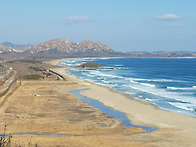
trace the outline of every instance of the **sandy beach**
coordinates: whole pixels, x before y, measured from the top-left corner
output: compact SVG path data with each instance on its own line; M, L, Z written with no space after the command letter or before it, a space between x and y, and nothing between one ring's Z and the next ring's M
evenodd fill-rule
M175 113L163 110L149 104L149 103L137 100L131 99L131 95L127 95L122 93L116 92L115 90L105 87L88 82L70 74L66 72L66 68L56 68L55 71L65 76L69 80L79 83L82 86L89 87L89 90L83 91L82 90L81 94L93 99L99 100L99 101L112 108L120 111L126 113L128 117L132 122L133 124L160 128L158 130L153 132L135 136L130 139L130 141L141 142L157 138L155 139L158 141L154 142L152 140L152 145L161 146L196 146L196 118ZM61 60L57 60L51 63L58 64ZM141 141L142 139L143 137L143 141Z

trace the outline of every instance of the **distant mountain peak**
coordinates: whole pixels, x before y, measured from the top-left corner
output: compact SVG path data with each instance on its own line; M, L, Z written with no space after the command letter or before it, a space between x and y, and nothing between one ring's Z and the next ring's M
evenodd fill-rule
M43 43L71 43L69 40L62 38L58 39L53 39L49 41Z
M13 48L14 49L22 49L20 50L30 49L28 48L33 45L29 44L23 45L15 44L7 41L0 44L2 44L2 45Z
M14 44L12 43L7 41L2 43L1 44L5 46L10 46Z

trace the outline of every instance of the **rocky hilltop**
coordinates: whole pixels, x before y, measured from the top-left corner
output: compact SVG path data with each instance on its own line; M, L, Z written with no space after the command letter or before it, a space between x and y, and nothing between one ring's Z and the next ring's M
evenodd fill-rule
M6 46L0 44L0 54L5 55L5 54L16 53L17 51L10 47Z
M105 56L113 53L115 52L108 47L108 46L103 44L99 42L95 42L87 40L83 41L80 43L73 43L66 39L56 39L46 42L42 43L32 46L26 53L32 54L30 55L33 56Z

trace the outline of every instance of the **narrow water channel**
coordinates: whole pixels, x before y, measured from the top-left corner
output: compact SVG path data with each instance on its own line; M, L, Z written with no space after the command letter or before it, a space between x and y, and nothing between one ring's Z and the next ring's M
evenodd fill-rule
M80 94L81 91L89 90L87 89L81 89L79 90L75 90L69 91L69 93L74 95L78 97L78 99L85 102L94 107L99 109L101 111L105 113L111 117L116 118L114 119L120 120L123 122L120 124L128 127L138 128L142 128L144 131L145 132L151 132L156 130L159 128L151 127L143 126L139 126L132 124L130 120L127 118L126 114L117 110L116 110L104 105L103 103L97 100L92 99Z
M127 118L126 114L117 110L115 110L107 106L106 106L101 102L97 100L92 99L80 94L81 91L89 90L87 89L81 89L79 90L73 90L68 92L71 94L77 96L79 100L83 101L94 107L99 109L101 111L105 113L111 117L115 118L122 121L121 125L128 126L126 127L132 128L130 127L137 128L142 128L144 132L151 132L157 130L158 128L153 127L141 126L133 125L129 119ZM111 135L111 134L94 134L78 135L74 135L52 134L13 134L17 136L23 135L38 136L57 136L62 137L62 136L66 137L75 136L102 136ZM2 135L0 138L7 137L11 136L9 135L5 135L7 136Z

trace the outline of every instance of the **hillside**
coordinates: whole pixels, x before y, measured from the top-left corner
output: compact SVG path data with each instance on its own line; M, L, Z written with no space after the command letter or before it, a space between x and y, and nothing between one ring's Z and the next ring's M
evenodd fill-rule
M0 44L0 54L5 55L5 54L16 53L17 51L10 47L6 46Z

